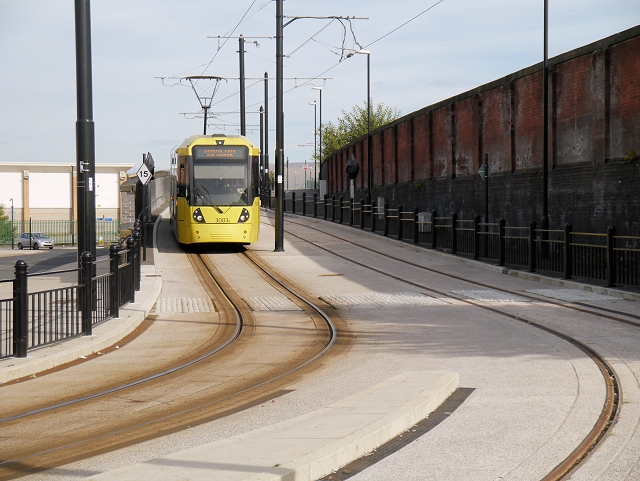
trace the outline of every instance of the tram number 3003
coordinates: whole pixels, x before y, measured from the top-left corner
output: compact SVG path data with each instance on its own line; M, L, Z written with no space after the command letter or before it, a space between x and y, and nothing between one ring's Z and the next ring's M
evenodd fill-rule
M215 223L230 223L230 222L229 218L215 218Z

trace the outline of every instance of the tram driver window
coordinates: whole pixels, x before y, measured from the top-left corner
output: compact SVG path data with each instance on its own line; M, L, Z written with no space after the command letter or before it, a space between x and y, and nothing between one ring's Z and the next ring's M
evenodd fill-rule
M217 163L213 165L198 165L194 166L194 173L193 192L195 205L247 205L247 198L246 194L247 186L246 174L247 169L245 165L237 163Z

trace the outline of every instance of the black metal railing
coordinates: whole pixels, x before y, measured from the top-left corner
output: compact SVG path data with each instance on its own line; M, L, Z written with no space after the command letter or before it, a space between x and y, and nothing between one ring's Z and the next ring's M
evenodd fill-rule
M119 315L120 306L135 300L135 291L140 289L140 226L138 222L131 238L127 238L125 250L114 244L110 247L108 259L93 260L90 252L81 253L81 267L42 273L28 273L28 263L19 259L14 266L14 279L0 280L0 289L12 284L12 296L0 300L0 358L13 356L26 358L28 350L82 335L91 335L93 326ZM29 292L29 279L74 274L77 281L71 285L33 292ZM108 267L102 267L108 262Z
M609 286L619 285L640 286L640 236L617 236L613 227L609 228L607 233L595 233L573 232L571 224L566 224L562 230L539 229L533 220L528 226L507 226L503 218L496 223L480 222L478 215L471 219L458 219L455 212L448 217L438 216L437 211L423 212L405 210L401 204L391 209L387 202L373 204L369 198L356 201L328 195L320 200L314 192L313 201L303 200L300 212L334 222L343 223L408 242L486 261L496 262L501 266L505 265L527 269L531 272L540 271L570 279L576 277L602 282ZM312 210L304 207L308 202L312 205ZM294 204L295 194L290 200ZM292 212L297 213L294 206Z

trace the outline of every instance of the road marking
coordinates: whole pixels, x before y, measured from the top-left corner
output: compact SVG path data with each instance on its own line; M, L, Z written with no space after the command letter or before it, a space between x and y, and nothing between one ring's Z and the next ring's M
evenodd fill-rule
M467 298L483 302L530 302L530 300L516 295L495 290L455 290L451 293Z
M154 309L154 313L158 314L169 313L187 313L210 312L214 312L215 310L212 301L208 298L159 298Z
M391 294L385 293L374 293L351 294L322 296L321 299L330 304L337 309L368 308L374 308L404 305L410 306L429 305L443 305L447 303L439 299L419 293L411 292L395 293Z

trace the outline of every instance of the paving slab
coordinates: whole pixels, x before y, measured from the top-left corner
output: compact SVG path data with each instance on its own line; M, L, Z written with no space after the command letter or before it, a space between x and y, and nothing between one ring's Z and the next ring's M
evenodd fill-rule
M227 439L86 478L92 481L117 479L121 481L152 479L158 481L186 479L193 481L217 479L233 480L272 481L292 479L311 480L319 478L375 449L415 424L437 408L459 385L458 373L443 371L415 371L400 374L359 393L307 414Z

